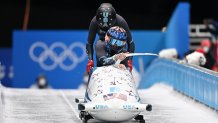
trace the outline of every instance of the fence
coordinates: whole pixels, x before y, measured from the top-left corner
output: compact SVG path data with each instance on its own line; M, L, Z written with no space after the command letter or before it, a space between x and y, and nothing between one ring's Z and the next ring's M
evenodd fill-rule
M171 86L176 90L186 95L191 97L196 100L205 104L212 108L218 110L218 73L198 66L194 66L187 64L179 62L181 61L173 60L162 59L156 58L158 59L153 60L151 64L147 70L142 78L141 84L138 86L141 88L147 88L153 85L154 83L159 82L163 82Z

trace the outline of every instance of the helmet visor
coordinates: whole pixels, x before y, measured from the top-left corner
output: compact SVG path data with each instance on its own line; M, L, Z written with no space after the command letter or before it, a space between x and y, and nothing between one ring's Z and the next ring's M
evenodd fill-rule
M125 45L126 41L122 41L117 39L111 38L110 37L109 44L112 46L116 46L121 47Z

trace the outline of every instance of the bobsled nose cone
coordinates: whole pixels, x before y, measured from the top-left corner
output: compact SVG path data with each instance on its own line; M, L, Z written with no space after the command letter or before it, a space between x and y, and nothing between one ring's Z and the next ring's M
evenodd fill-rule
M152 109L152 105L150 104L149 103L146 107L147 112L148 111L151 111Z

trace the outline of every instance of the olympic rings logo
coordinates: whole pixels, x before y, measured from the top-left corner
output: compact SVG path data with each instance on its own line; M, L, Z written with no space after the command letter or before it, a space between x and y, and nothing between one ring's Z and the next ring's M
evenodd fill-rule
M68 47L64 44L61 42L57 42L53 43L50 47L45 44L46 43L40 42L38 41L31 46L29 50L29 54L31 59L39 64L43 69L48 71L53 70L58 66L64 70L67 71L73 70L77 65L79 63L83 61L86 57L85 45L79 42L75 42L69 45L69 47ZM82 51L82 53L80 56L75 53L76 48L80 48L78 49ZM37 54L37 52L36 54L37 49L41 49L41 52ZM56 49L61 49L61 52L59 53L56 52ZM53 62L49 64L46 61L49 59L51 61ZM66 62L67 60L70 61L70 65L69 62L67 65Z

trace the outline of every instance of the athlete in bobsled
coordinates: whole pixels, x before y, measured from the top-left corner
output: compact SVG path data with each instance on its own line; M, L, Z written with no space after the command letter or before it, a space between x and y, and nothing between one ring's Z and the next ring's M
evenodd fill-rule
M105 44L104 44L100 46L96 47L97 67L103 66L107 66L110 65L115 64L115 62L119 59L121 62L119 66L125 69L125 68L129 68L128 63L128 58L126 58L127 49L126 44L127 40L127 36L126 32L123 28L116 26L112 27L107 31L105 38Z
M129 27L126 21L121 15L117 14L114 7L109 3L102 3L99 7L96 12L96 14L92 19L89 26L89 30L88 37L86 45L86 51L88 55L87 72L89 73L92 67L94 67L93 54L94 51L93 44L95 44L95 49L102 50L104 50L105 46L105 36L109 29L114 26L118 26L123 28L124 29L125 29L127 37L126 39L126 43L127 47L126 50L131 53L134 53L135 47L135 45L131 35ZM129 57L128 60L128 65L130 70L132 70L132 57ZM99 38L96 43L94 43L96 35L97 34ZM102 64L98 62L97 66L99 66ZM99 53L97 50L96 53ZM99 49L102 48L104 49Z
M104 121L112 122L116 122L125 121L133 119L133 118L141 123L145 122L143 115L140 115L141 112L146 111L151 111L152 107L150 104L141 103L141 101L136 88L135 84L134 79L128 67L128 57L131 56L126 50L126 41L127 37L126 32L123 28L116 26L109 28L105 37L105 45L102 45L104 48L96 48L97 61L97 65L96 69L92 69L89 75L89 80L84 99L78 99L77 97L75 101L80 104L78 104L78 108L80 111L79 115L81 119L85 123L90 119L96 119ZM101 51L100 49L105 49Z

